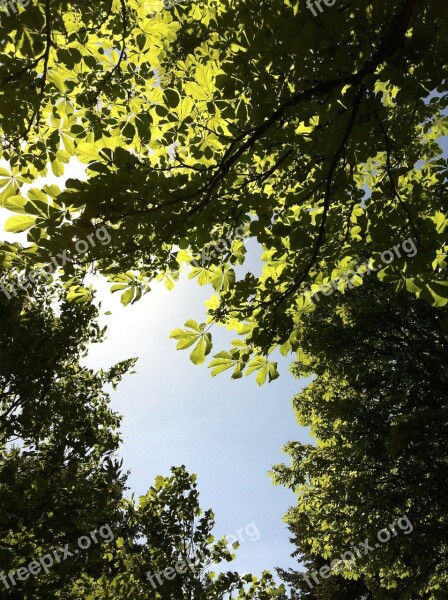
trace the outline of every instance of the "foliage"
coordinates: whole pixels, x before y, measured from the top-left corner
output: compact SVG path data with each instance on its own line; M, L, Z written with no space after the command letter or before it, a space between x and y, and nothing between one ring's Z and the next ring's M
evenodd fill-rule
M288 443L286 450L293 460L290 466L280 465L274 469L275 481L289 486L297 492L298 504L288 512L287 519L297 547L297 554L313 562L318 559L328 563L359 542L376 540L376 533L406 514L413 527L412 533L405 535L401 532L366 556L362 556L340 573L347 579L362 579L375 598L444 598L448 581L448 561L446 541L446 502L448 402L448 309L434 308L405 292L396 295L393 289L372 279L353 293L330 297L326 306L304 318L301 332L302 348L294 370L298 377L315 373L315 380L293 400L298 422L310 428L316 444Z
M241 336L230 351L213 357L214 373L232 368L234 378L257 371L259 384L278 375L269 355L277 345L285 353L298 348L294 331L304 312L312 309L307 294L366 255L382 279L439 307L448 303L448 287L443 270L446 263L446 163L438 141L447 132L446 107L447 14L444 0L350 1L327 8L316 17L299 0L244 0L198 0L163 9L162 0L112 0L108 9L103 4L45 0L28 6L10 18L2 16L4 44L0 69L0 105L3 146L2 202L17 215L7 226L13 231L27 229L33 251L24 255L17 246L3 246L4 253L13 264L32 264L84 237L93 227L105 225L111 230L113 250L98 245L74 265L64 268L68 287L94 262L128 304L147 292L153 279L163 277L172 288L180 270L225 237L234 241L189 274L202 285L211 284L216 292L208 305L207 325L222 323ZM72 156L87 165L88 181L69 180L65 192L54 186L39 186L36 179L50 169L61 175ZM231 234L237 226L245 227L247 239L257 241L263 263L262 276L236 274L246 255L245 242ZM403 257L388 266L381 264L381 252L412 236L420 250L415 258ZM211 338L192 353L192 361L199 365L211 349ZM24 183L32 184L32 191L24 192Z
M38 291L32 300L23 290L10 299L0 293L0 309L2 316L0 331L0 562L3 571L10 572L49 552L54 545L62 545L107 523L114 524L119 518L119 504L123 494L125 478L121 473L121 463L116 456L119 440L120 417L110 409L108 395L102 390L106 384L116 385L133 364L132 360L121 362L108 371L95 372L81 365L88 343L98 343L104 335L96 324L97 308L92 305L77 305L66 300L56 287ZM81 573L86 566L82 555L64 563L48 575L21 582L8 593L2 587L2 597L45 598ZM92 546L89 561L94 572L102 550ZM12 280L14 272L6 275Z
M319 576L319 569L327 565L329 563L320 557L309 557L303 559L303 564L305 567L305 572L309 575L314 572L317 572L318 584L310 577L310 586L303 577L303 572L299 571L278 569L278 572L281 577L291 588L290 600L371 600L375 597L368 589L362 579L354 580L348 580L337 574L333 574L330 578L326 579ZM301 547L301 541L297 538L293 537L291 541Z
M30 272L104 225L111 234L112 247L96 244L58 269L68 296L60 295L61 319L54 318L48 298L36 291L36 304L23 294L5 302L4 357L0 357L3 388L1 487L4 563L7 570L65 536L74 536L106 515L123 534L114 548L102 556L98 549L83 570L82 557L18 594L39 599L58 592L61 597L220 597L233 592L255 598L283 597L266 574L260 582L230 574L168 580L157 592L142 577L144 570L167 568L184 552L205 551L204 568L210 567L212 513L200 514L194 482L182 468L169 479L159 479L138 506L122 500L124 480L113 454L117 446L119 417L111 412L102 386L120 380L131 360L103 374L84 369L79 361L87 343L102 336L93 322L92 289L85 287L85 274L100 271L127 305L140 299L157 279L171 289L185 267L191 278L214 289L203 324L191 320L171 334L180 349L190 349L193 364L209 363L213 376L230 369L234 379L254 372L260 385L279 376L272 352L297 353L297 375L315 374L316 380L294 401L300 423L311 426L318 445L288 444L293 466L275 468L276 480L299 491L299 504L287 517L299 552L311 569L406 514L414 525L413 535L397 537L341 575L346 579L322 583L315 595L357 594L365 585L376 598L442 597L447 584L444 485L446 478L446 312L448 303L446 162L440 140L447 132L447 13L444 0L346 0L313 17L300 0L197 0L164 9L162 0L112 0L107 4L60 0L33 2L10 16L1 11L0 110L1 155L0 203L12 213L5 228L12 233L27 233L27 244L1 243L1 268ZM362 260L377 274L339 283L339 292L314 304L310 298L323 284L351 270ZM77 161L85 165L87 180L69 179L64 188L40 182L50 171L59 178ZM216 322L239 335L230 348L214 355L211 328ZM412 237L419 253L401 256L386 266L383 252ZM260 277L242 268L248 256L263 263ZM227 239L221 252L208 251ZM10 449L14 437L22 447ZM284 577L297 584L296 573Z
M212 534L214 515L210 510L203 512L199 506L196 476L187 474L185 467L172 468L172 477L157 477L154 485L145 496L140 497L137 506L132 498L124 503L125 525L122 536L116 542L116 547L107 554L108 562L107 570L97 579L83 576L74 586L72 591L61 597L86 599L109 598L116 600L131 598L136 600L151 599L176 600L185 598L200 600L220 600L232 598L267 600L271 598L283 598L283 589L276 586L267 571L260 580L250 575L242 576L235 572L217 573L210 571L214 564L232 560L234 556L227 547L225 538L216 541ZM178 561L183 561L183 574L176 573L175 568ZM164 569L169 569L168 578L163 575ZM186 564L193 564L193 569Z

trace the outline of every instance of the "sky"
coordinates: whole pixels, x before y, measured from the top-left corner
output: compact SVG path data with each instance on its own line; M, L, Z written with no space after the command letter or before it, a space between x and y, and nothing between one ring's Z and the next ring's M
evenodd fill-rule
M306 430L296 424L290 400L304 386L288 372L291 359L278 356L280 378L260 388L255 381L255 375L235 381L230 379L230 372L212 378L206 365L194 366L189 359L189 351L176 351L176 341L169 338L170 331L183 325L191 317L202 323L206 313L204 302L214 293L210 285L203 288L183 275L173 291L169 291L161 284L154 284L150 292L134 305L122 307L119 294L112 295L105 280L99 277L93 282L101 305L100 323L109 327L104 343L92 346L85 363L94 369L107 368L124 359L138 357L135 374L126 376L116 391L111 390L111 407L123 416L121 454L124 470L129 471L127 494L143 495L159 475L168 476L172 466L185 465L188 471L197 474L201 508L214 510L216 522L214 536L233 535L241 542L234 561L223 568L258 575L265 569L297 567L297 561L289 557L293 550L283 518L288 508L296 503L294 495L290 490L273 485L268 473L273 465L289 461L281 448L290 440L310 441ZM44 183L57 183L61 188L68 177L82 176L82 166L72 165L61 178L50 176L34 183L35 188ZM0 208L0 229L3 240L26 242L26 234L16 235L3 232L4 222L12 213ZM226 348L230 338L224 329L212 330L215 345L213 353ZM248 269L257 270L257 264L250 258Z
M195 318L199 323L205 312L203 303L211 293L183 277L175 289L170 292L159 285L133 306L121 307L118 295L112 297L103 283L99 285L103 311L112 311L112 316L104 316L101 322L109 324L106 343L92 347L88 360L89 366L100 368L133 356L139 356L135 374L127 376L117 391L112 394L112 407L123 415L122 430L123 436L122 455L125 468L131 471L127 485L138 495L143 495L157 474L168 475L171 466L185 465L189 471L197 474L201 505L204 509L212 508L216 517L215 535L232 534L254 522L261 536L241 534L244 539L237 553L237 560L228 568L258 574L267 568L295 566L296 562L289 558L292 548L288 540L288 532L282 518L289 506L294 505L294 494L290 491L273 485L267 473L273 465L289 459L280 449L289 440L309 441L306 431L295 423L290 399L303 387L289 372L287 360L282 359L280 378L260 388L252 377L234 381L225 373L212 379L206 366L195 367L189 360L189 351L175 351L175 341L169 339L169 332L176 327L181 327L188 318ZM224 348L225 335L218 331L214 336L218 349Z

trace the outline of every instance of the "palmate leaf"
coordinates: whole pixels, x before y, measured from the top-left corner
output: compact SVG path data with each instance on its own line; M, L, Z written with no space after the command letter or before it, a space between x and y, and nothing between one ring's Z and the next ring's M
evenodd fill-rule
M237 361L233 358L231 354L225 351L222 351L215 355L214 359L208 364L209 368L212 368L211 374L213 378L218 374L223 372L228 369L233 367Z
M235 273L233 269L225 269L217 268L208 278L208 282L210 282L215 290L216 291L221 291L219 290L227 291L234 285L235 281Z
M178 272L172 271L168 271L170 272L162 272L157 276L156 280L160 282L163 281L165 288L171 291L175 288L175 283L179 280L179 276Z
M203 66L199 66L196 71L195 76L195 82L189 82L185 84L185 91L193 100L208 101L212 100L216 87L214 81L213 72L210 68Z
M198 365L203 364L207 355L209 354L212 348L212 338L211 334L205 331L206 325L205 323L199 324L193 320L188 320L184 325L189 329L175 329L170 334L170 338L176 339L178 342L176 348L178 350L184 350L196 344L196 345L190 355L190 358L194 365Z
M67 299L74 302L78 304L86 304L92 300L92 294L91 289L78 285L71 287L67 295Z
M234 371L232 375L232 379L237 379L241 378L243 374L242 369L244 364L237 354L236 357L229 353L230 352L222 351L214 356L213 360L209 363L208 367L212 369L211 376L214 377L219 374L229 369L234 368Z
M176 329L171 332L170 337L178 340L176 348L177 350L181 350L186 349L193 345L201 336L201 333L190 332L180 329Z
M120 299L121 303L125 306L132 304L139 300L142 296L150 291L150 287L146 277L142 274L136 274L132 271L127 271L127 272L108 277L110 282L115 282L110 289L111 293L115 293L117 291L123 291Z
M277 362L269 362L267 358L262 356L258 356L253 359L249 364L245 372L246 376L250 375L252 373L257 371L256 381L258 385L262 386L266 381L269 377L269 382L273 381L279 377L279 374L277 370Z

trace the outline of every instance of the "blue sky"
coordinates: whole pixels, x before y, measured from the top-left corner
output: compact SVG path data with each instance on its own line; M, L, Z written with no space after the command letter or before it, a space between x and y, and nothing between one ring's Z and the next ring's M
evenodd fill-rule
M213 508L216 516L216 535L232 534L254 521L260 533L259 541L250 541L250 536L242 533L244 540L237 553L237 558L228 568L258 574L263 570L298 565L290 556L292 547L288 540L288 531L282 519L288 507L295 503L292 491L273 485L266 472L275 464L288 459L280 449L289 439L308 441L306 430L296 425L290 399L302 388L289 372L289 360L281 359L281 378L260 388L251 377L234 381L226 374L212 378L206 366L196 367L189 361L189 351L175 351L175 341L169 339L169 332L191 318L201 321L205 313L204 303L211 291L183 278L172 292L159 285L133 306L121 307L118 295L111 296L105 284L99 284L99 296L102 300L102 312L110 310L114 313L101 319L108 324L108 336L104 344L92 347L87 364L98 369L132 356L138 356L137 373L126 377L117 391L112 393L112 407L123 415L122 431L123 435L122 455L125 469L130 469L128 484L137 495L144 494L157 474L168 475L171 466L185 464L188 470L197 474L202 508ZM214 337L217 348L225 344L225 332L217 330Z

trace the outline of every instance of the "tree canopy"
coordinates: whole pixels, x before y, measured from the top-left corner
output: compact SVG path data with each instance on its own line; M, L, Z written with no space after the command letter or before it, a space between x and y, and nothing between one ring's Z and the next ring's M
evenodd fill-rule
M299 555L315 563L320 558L318 568L368 538L374 551L364 552L341 572L346 579L362 580L374 598L444 598L448 583L446 537L447 417L448 309L432 307L403 291L397 296L391 287L372 280L347 295L334 295L325 308L307 315L303 320L301 336L303 344L294 368L297 376L315 375L314 381L293 400L299 424L309 427L318 444L289 443L285 448L292 460L291 466L279 465L274 471L274 480L297 491L298 505L289 511L287 518ZM397 532L387 543L378 544L377 533L405 515L412 525L412 535ZM306 591L310 589L299 573L288 577Z
M314 381L293 400L299 423L311 428L316 444L287 444L292 463L274 467L274 480L297 491L298 500L287 516L297 557L305 563L307 577L350 548L405 516L413 527L412 536L398 534L310 590L301 573L280 571L294 598L444 599L448 585L446 548L447 308L447 158L444 143L448 129L448 14L445 0L345 0L314 14L304 0L203 0L168 3L158 0L112 0L88 3L75 0L40 0L27 5L1 6L0 115L0 205L11 212L6 231L26 234L26 242L0 242L2 281L0 459L1 532L0 557L8 571L56 544L109 521L117 536L110 548L102 544L36 582L30 579L4 594L28 598L225 598L285 598L288 593L265 572L260 580L230 572L214 577L211 565L231 558L230 550L212 538L213 514L199 508L195 479L181 466L169 477L161 477L139 502L125 497L125 479L117 457L120 417L111 411L104 385L117 384L133 365L133 358L99 373L81 366L88 344L102 340L88 274L104 275L125 306L139 300L159 280L172 290L182 271L213 290L202 323L191 320L171 332L179 350L190 349L193 364L208 362L213 376L228 370L235 379L255 373L259 385L279 377L273 351L292 356L298 377L314 376ZM200 571L169 578L155 588L145 573L162 571L200 550ZM231 347L212 354L214 324L236 332ZM41 178L65 175L81 163L86 174L56 185ZM19 276L35 282L32 288L16 283Z
M119 506L124 489L125 478L121 472L121 463L116 454L118 446L120 417L109 408L109 396L102 389L107 384L116 385L134 361L125 361L106 372L96 372L80 365L88 344L101 341L102 333L95 321L98 310L92 305L78 305L68 301L54 288L32 299L23 291L9 300L0 293L1 316L0 335L1 438L0 443L0 561L2 572L13 572L32 560L46 554L56 545L61 545L105 524L119 522ZM7 593L4 584L0 583L2 597L43 598L55 593L80 574L85 566L83 556L78 556L72 561L63 562L56 571L43 578L31 578L20 582ZM92 569L101 557L101 548L92 547L90 563ZM54 311L54 304L59 300L58 316Z
M447 56L447 16L443 0L358 1L328 8L315 18L303 3L294 0L256 1L215 0L179 3L166 11L161 1L113 0L109 7L46 0L5 18L3 59L0 68L1 112L14 101L17 111L2 123L3 157L10 165L2 173L4 206L18 214L7 223L11 232L27 229L32 248L24 256L16 246L4 246L4 256L20 265L48 260L48 253L70 246L96 226L108 226L112 236L113 252L99 245L63 269L69 284L94 261L127 303L137 300L157 277L172 287L180 269L226 237L231 240L190 274L215 288L205 324L223 323L241 336L229 352L218 354L211 366L218 371L232 367L234 376L257 370L260 382L276 376L276 366L266 357L277 344L286 353L297 348L295 325L310 305L308 296L335 274L341 274L366 258L382 278L438 306L448 303L445 255L446 162L438 140L446 133L446 81L442 75ZM36 178L49 170L61 175L71 156L87 164L88 181L69 180L66 191L53 186L35 186ZM255 240L264 265L261 276L238 275L234 267L244 262L247 244L233 233L237 226L244 227L246 240ZM186 327L182 347L197 340L193 361L201 364L213 346L205 327ZM385 264L380 254L411 236L418 246L418 255ZM34 186L28 194L21 193L24 183ZM76 287L77 299L86 298L86 292Z

